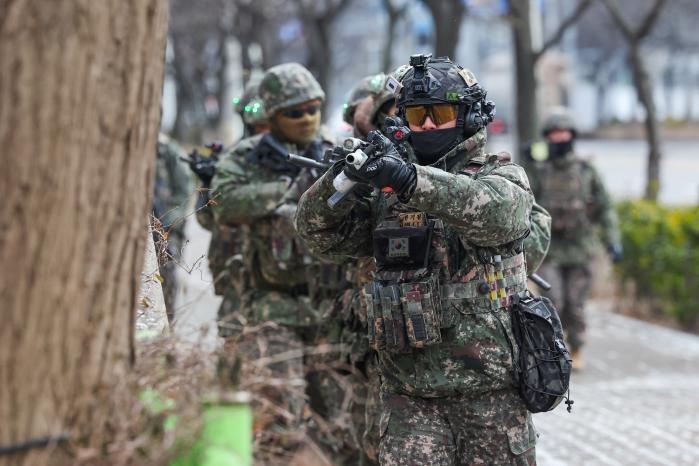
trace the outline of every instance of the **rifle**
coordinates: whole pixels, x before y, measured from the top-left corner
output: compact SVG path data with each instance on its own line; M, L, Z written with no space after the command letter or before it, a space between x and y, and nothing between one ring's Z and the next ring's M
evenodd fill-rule
M284 161L303 168L316 169L323 171L327 170L332 164L326 161L318 161L308 157L302 156L288 152L284 146L277 141L271 134L267 133L261 139L256 150L263 152L265 147L271 149L272 155L275 155L279 157Z
M379 134L383 133L393 144L402 158L408 159L407 139L411 131L398 116L390 116L385 118L382 132L374 131L370 132L366 142L356 138L347 138L341 147L334 149L335 156L345 160L347 164L353 165L356 169L360 169L380 148L375 142L376 136L371 133ZM347 196L354 188L356 182L348 179L342 171L333 181L336 191L327 201L329 207L333 208ZM385 187L384 192L390 192L390 187Z

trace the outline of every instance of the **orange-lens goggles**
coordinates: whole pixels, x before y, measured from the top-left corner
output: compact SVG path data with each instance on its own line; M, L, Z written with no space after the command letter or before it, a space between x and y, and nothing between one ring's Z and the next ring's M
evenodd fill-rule
M431 120L438 126L456 119L458 114L458 110L456 106L449 104L437 104L435 105L425 105L409 106L405 108L405 113L408 123L419 126L423 125L427 117L430 116Z

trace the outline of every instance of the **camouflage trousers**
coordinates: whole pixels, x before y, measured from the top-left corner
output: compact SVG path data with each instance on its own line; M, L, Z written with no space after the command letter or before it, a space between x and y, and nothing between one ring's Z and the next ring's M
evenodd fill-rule
M386 393L382 393L383 409L381 418L380 465L385 466L427 465L440 466L471 465L493 465L532 466L536 464L535 453L536 433L529 413L516 392L512 388L477 396L459 396L429 399Z
M591 284L591 273L587 264L573 265L559 265L545 260L538 272L552 285L551 291L542 293L553 301L558 310L563 328L571 351L575 351L581 348L585 340L585 326L584 306L588 296Z
M378 465L379 442L380 438L379 424L381 409L381 401L380 388L381 382L376 360L372 353L367 359L365 371L366 373L366 380L364 387L365 396L364 403L359 405L358 416L361 422L358 423L358 431L362 434L361 442L363 453L363 464L368 465ZM358 387L358 391L362 388Z

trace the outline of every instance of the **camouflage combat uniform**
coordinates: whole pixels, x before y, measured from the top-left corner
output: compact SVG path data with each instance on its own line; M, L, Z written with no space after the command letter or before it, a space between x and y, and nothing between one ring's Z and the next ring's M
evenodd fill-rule
M296 234L292 221L299 197L319 175L316 171L298 167L284 160L256 151L263 134L243 140L218 162L212 186L215 203L213 209L217 224L234 226L238 231L241 244L241 268L235 283L238 313L226 316L222 324L231 336L237 330L240 337L239 353L249 362L269 357L281 359L268 367L270 374L282 380L281 392L272 395L274 401L283 405L291 416L283 423L303 434L304 390L309 398L309 406L328 422L342 416L342 397L337 386L323 369L343 359L332 345L340 342L339 316L349 304L343 291L350 288L345 267L312 257ZM275 111L324 97L322 91L308 71L296 64L285 64L269 69L260 86L260 95L272 120ZM336 140L322 128L307 148L286 141L273 128L272 133L288 152L320 160L325 149L333 146ZM313 349L320 350L321 355L304 354Z
M506 303L492 302L480 291L493 265L489 262L496 251L502 254L508 282L507 297L525 288L526 270L523 257L515 244L526 234L533 201L526 176L520 167L486 158L482 150L486 135L484 131L456 147L444 160L460 159L448 173L433 167L417 167L418 181L416 190L408 205L399 204L393 195L382 195L366 204L346 204L331 212L324 203L332 192L332 178L325 174L302 198L297 219L298 230L313 252L335 256L364 257L373 255L371 236L383 225L399 224L401 215L422 212L435 219L442 230L434 237L447 242L435 246L432 262L447 263L450 251L459 250L460 259L440 271L441 298L429 304L441 308L441 323L433 324L434 338L443 340L421 348L402 348L402 352L379 351L379 363L382 377L383 407L380 430L382 464L526 464L533 455L535 436L528 413L512 386L510 342L513 338ZM370 324L377 326L382 314L397 309L385 309L385 297L370 304ZM499 449L486 451L481 448L481 440L487 436L490 448L496 444L492 438L502 438ZM416 276L410 286L417 289L430 281ZM391 283L397 277L379 272L376 276ZM376 347L386 345L380 336L373 336ZM387 306L400 309L402 299ZM425 310L434 313L423 296ZM457 451L469 456L454 457Z
M380 460L383 465L534 464L535 433L529 414L513 386L512 370L513 338L509 313L510 298L526 288L525 247L547 247L547 216L544 210L537 211L536 227L530 229L534 199L523 169L495 155L484 154L486 135L483 123L478 130L429 166L413 164L415 176L414 192L406 199L395 194L377 191L368 199L341 202L334 210L328 209L326 200L333 192L333 173L324 174L302 197L296 217L297 231L314 253L338 260L372 257L378 262L373 281L365 289L370 344L377 350L382 382L382 413L380 421ZM430 73L441 73L435 79L484 98L485 93L460 79L456 65L437 58L437 68L429 68ZM440 97L453 94L454 88L445 88ZM524 244L526 235L543 235ZM532 261L545 253L532 251Z
M177 263L180 259L185 240L184 230L188 200L194 190L192 178L185 163L178 158L185 154L178 144L167 136L161 133L158 138L156 165L156 176L153 203L154 216L159 220L166 235L166 239L155 231L154 236L155 244L162 244L165 239L166 250L159 253L160 271L163 278L163 290L168 316L171 321L174 314L174 301L177 290L177 281L176 277Z
M552 237L549 253L540 270L541 275L551 283L552 289L546 293L557 305L568 342L574 355L584 343L585 323L583 308L589 292L591 281L590 261L598 244L596 234L598 230L605 245L620 245L616 213L602 182L594 167L587 161L570 152L560 158L538 163L532 185L536 198L549 212L552 218Z
M351 320L343 327L343 342L349 347L350 362L362 376L353 378L353 392L352 417L353 429L363 450L362 464L376 464L378 457L380 402L380 378L375 355L368 341L366 300L360 290L371 281L371 275L376 268L373 259L366 258L355 263L354 287L351 300ZM383 128L384 119L391 114L395 103L395 94L385 89L387 77L383 72L363 78L352 91L343 109L343 120L352 126L354 137L364 139L370 131Z

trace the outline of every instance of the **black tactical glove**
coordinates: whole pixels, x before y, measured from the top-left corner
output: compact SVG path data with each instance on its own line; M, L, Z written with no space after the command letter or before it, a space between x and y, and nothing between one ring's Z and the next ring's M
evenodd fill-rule
M216 164L218 161L219 155L223 148L221 144L217 143L213 143L205 146L211 153L207 156L201 154L196 148L186 157L181 157L181 160L187 162L190 168L197 176L200 180L203 188L209 188L216 171Z
M405 162L399 155L397 150L390 140L377 131L371 131L367 137L370 147L364 152L369 152L369 159L358 169L349 164L345 164L344 171L347 177L356 182L368 184L385 191L389 188L396 193L401 201L406 202L411 196L416 184L416 171L413 164Z

